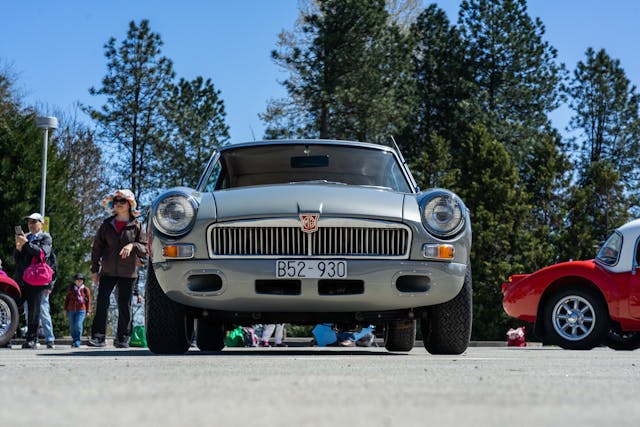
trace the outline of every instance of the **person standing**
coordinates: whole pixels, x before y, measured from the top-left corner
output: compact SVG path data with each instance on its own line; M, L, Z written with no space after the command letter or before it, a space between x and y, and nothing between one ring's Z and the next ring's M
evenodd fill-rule
M72 347L78 348L81 344L81 339L83 331L83 323L86 316L91 310L91 294L89 288L84 285L84 275L77 273L74 277L74 283L69 288L66 295L64 305L65 316L68 317L72 339Z
M133 193L129 189L116 190L104 199L101 205L112 214L100 226L95 236L92 248L91 263L92 281L97 288L97 298L96 311L92 326L92 337L89 341L89 346L100 347L105 347L107 317L110 295L117 287L118 321L116 336L113 343L116 348L128 348L132 324L132 299L133 291L138 275L138 260L147 256L146 237L138 219L139 213Z
M274 338L276 347L287 347L287 345L283 343L284 331L284 324L264 324L261 339L259 345L261 347L270 347L269 341L275 330L275 334Z
M16 266L15 273L15 279L20 285L22 294L21 303L26 302L27 308L26 312L27 324L27 331L26 340L22 348L36 349L38 345L38 336L37 332L40 321L41 313L41 309L45 292L47 286L34 286L27 283L22 279L24 271L31 263L33 258L39 259L42 253L45 259L50 257L52 249L52 239L50 235L43 231L44 219L40 213L33 213L25 218L28 223L29 232L26 236L24 233L16 233L15 238L15 246L14 257ZM49 335L47 343L47 348L54 348L53 338ZM49 317L49 327L51 324L50 315ZM48 300L46 305L48 309Z

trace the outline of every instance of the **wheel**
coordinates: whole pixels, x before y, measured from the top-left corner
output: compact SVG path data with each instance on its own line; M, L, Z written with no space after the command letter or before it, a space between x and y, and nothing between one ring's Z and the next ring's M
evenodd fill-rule
M0 291L0 348L10 342L16 331L19 321L18 307L14 299L10 296Z
M225 328L222 323L203 319L198 319L197 324L197 346L202 351L221 351L225 346Z
M606 342L607 346L613 349L618 350L634 350L640 347L640 332L624 332L619 330L619 328L612 328L607 332Z
M162 354L183 354L189 350L193 330L193 321L186 316L183 306L173 301L167 297L161 288L154 273L153 266L149 264L145 289L145 314L147 341L148 347L153 353Z
M398 321L392 321L387 324L385 329L384 342L385 348L389 351L402 351L406 352L412 350L415 344L416 328L416 320L400 320Z
M607 308L601 296L593 290L586 288L571 288L562 289L550 297L545 304L543 311L545 330L550 341L565 349L588 350L593 348L603 342L610 326Z
M421 330L425 349L432 354L452 355L463 353L468 347L471 335L472 321L472 280L471 267L468 265L462 289L455 298L447 302L433 306L428 310L425 318L421 320Z

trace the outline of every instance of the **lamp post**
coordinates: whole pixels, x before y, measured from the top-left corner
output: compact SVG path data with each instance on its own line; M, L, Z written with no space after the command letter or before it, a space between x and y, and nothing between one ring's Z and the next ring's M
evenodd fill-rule
M58 121L56 117L36 117L36 124L37 128L44 129L43 148L42 175L41 196L41 200L40 213L44 218L45 214L46 181L47 163L48 141L48 135L49 129L58 129Z

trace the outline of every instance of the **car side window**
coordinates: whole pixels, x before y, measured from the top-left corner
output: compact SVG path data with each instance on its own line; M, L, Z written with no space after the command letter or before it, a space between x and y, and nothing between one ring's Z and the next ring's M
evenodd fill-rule
M596 257L597 259L605 264L613 266L613 265L617 264L620 253L622 247L623 239L621 235L617 232L614 232L607 240L598 253Z

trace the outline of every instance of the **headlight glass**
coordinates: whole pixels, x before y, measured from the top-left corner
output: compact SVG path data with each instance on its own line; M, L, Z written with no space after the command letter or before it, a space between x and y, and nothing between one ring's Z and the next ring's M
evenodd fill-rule
M441 194L433 197L427 201L423 206L423 222L428 231L438 237L448 237L453 235L460 231L464 223L464 219L461 204L457 198L447 194Z
M174 194L166 197L159 202L156 209L154 217L154 222L159 231L172 236L183 234L190 228L195 218L196 210L196 205L194 201L186 196L178 194Z

